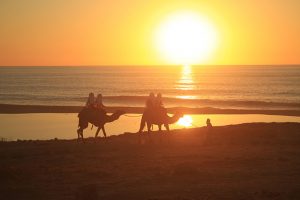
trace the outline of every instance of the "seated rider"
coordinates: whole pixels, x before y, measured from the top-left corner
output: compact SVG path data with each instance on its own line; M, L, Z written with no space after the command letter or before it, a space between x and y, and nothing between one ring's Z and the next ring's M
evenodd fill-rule
M92 93L89 93L89 96L86 103L86 107L89 108L95 108L95 98L94 93L90 92Z
M143 113L142 119L141 119L139 132L142 132L145 126L145 113L149 113L153 112L153 110L155 106L155 96L153 92L152 91L149 95L149 96L146 101L145 105L146 107Z
M106 114L105 107L103 104L102 98L103 100L102 94L98 94L96 100L96 108L99 110L103 110Z
M103 104L103 100L102 102L103 99L102 94L98 94L96 100L96 108L100 109L104 109L105 107Z
M162 101L162 97L161 93L158 93L155 100L155 106L158 108L163 108L164 106Z
M148 110L149 108L149 110L153 109L154 106L155 108L155 96L153 92L152 91L149 95L149 97L147 98L145 106L146 106L146 110Z
M166 108L165 109L162 101L162 94L160 93L158 93L155 100L155 109L158 111L156 112L167 113Z

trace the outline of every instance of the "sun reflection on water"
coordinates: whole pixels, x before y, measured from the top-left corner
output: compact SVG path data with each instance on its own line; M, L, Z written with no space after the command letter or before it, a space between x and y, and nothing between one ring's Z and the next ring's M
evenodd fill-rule
M174 87L178 90L183 92L184 93L188 93L186 92L191 91L195 89L195 86L194 81L192 75L192 69L190 65L185 65L182 67L181 76L179 80L178 79L176 86ZM194 99L195 97L191 95L178 95L177 98L186 99Z
M178 125L186 127L191 127L193 122L193 121L192 117L188 115L184 115L183 117L178 120L177 125Z

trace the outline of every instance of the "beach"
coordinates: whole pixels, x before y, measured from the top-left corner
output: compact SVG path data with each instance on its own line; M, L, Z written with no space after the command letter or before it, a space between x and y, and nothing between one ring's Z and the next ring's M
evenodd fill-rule
M300 199L299 150L300 141L299 78L299 66L288 67L268 66L180 67L121 67L106 67L77 67L1 68L0 91L0 173L0 199L74 199L78 200L109 199L184 200L209 199ZM88 93L103 94L103 103L108 115L119 110L126 112L118 120L105 125L108 138L104 140L102 132L94 139L96 128L91 129L91 125L83 131L84 141L77 141L78 114L84 107ZM186 121L170 125L171 132L158 132L155 125L152 134L137 134L149 91L163 94L163 102L170 117L178 112L183 114ZM206 125L207 118L211 121L213 128L208 134Z
M177 1L108 1L55 1L51 0L35 1L0 0L0 45L0 200L213 200L300 200L300 14L300 1L201 1L197 0Z
M299 199L300 177L300 161L299 157L300 149L300 123L250 123L244 124L215 127L208 133L206 127L189 129L174 130L169 133L161 133L155 132L149 136L144 133L141 138L138 134L122 134L118 136L112 136L107 139L98 139L88 138L84 143L73 140L47 140L43 141L33 140L6 142L0 142L0 165L1 175L0 199L7 199L155 199L159 200L174 199Z

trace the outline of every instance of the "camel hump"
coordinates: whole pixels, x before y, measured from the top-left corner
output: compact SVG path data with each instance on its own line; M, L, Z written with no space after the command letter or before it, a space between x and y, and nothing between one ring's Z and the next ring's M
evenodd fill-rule
M84 108L79 112L78 117L80 118L84 118L88 117L97 116L99 114L103 114L104 116L106 112L104 111L92 108L85 108L87 107Z
M78 117L81 118L81 117L86 115L88 113L88 109L90 109L85 107L78 113Z

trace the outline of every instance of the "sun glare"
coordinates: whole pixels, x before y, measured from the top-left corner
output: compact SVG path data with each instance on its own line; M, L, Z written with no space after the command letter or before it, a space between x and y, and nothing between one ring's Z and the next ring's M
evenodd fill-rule
M187 115L184 115L183 117L178 120L177 124L181 126L188 127L192 126L192 124L193 120L192 120L191 116Z
M200 64L209 58L212 53L216 47L217 43L217 33L212 23L211 23L206 19L195 13L189 12L179 13L170 16L161 24L157 30L155 37L156 45L164 58L169 62L173 64Z

